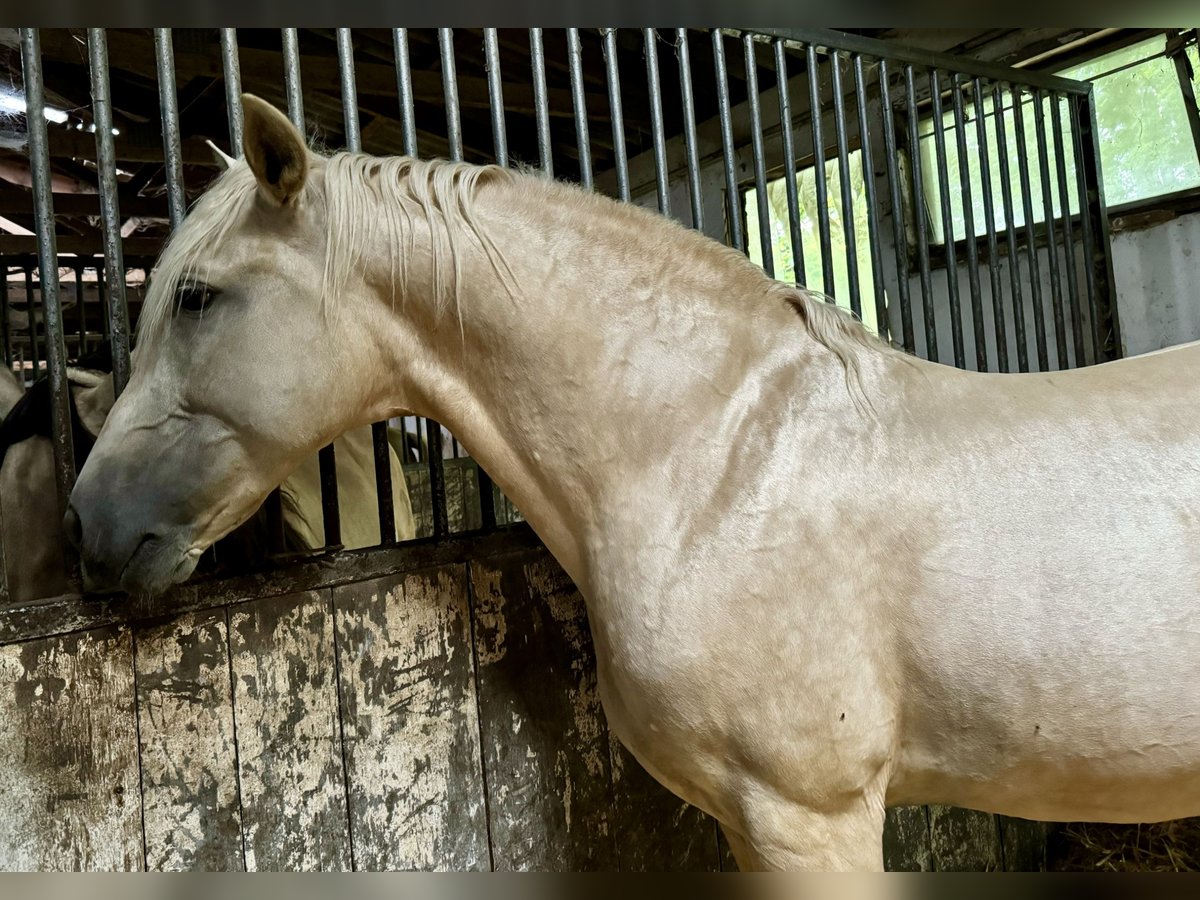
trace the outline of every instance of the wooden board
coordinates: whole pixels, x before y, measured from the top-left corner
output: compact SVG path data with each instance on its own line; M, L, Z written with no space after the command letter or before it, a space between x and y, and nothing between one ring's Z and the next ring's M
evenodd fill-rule
M188 614L165 624L145 628L134 633L147 868L151 870L185 870L236 871L244 868L226 619L224 611Z
M1049 830L1046 824L1018 818L998 816L1005 871L1044 871L1046 867Z
M924 806L890 808L886 812L883 837L884 868L889 871L931 871L933 867L931 855L930 840L929 808Z
M994 814L943 806L930 806L930 842L933 865L936 871L995 871L1001 869L1001 855L997 820Z
M128 630L111 628L2 647L0 651L0 801L0 868L7 870L140 870L144 863L138 770L132 644Z
M545 551L472 562L471 570L481 732L489 797L489 815L494 867L499 870L613 870L617 863L612 830L610 766L607 728L598 699L594 656L582 597Z
M490 862L465 566L449 567L351 585L334 590L351 823L357 869L367 871L402 870L488 870Z
M618 866L621 871L720 871L721 866L717 838L716 821L668 791L643 769L636 759L615 737L610 737L613 790L613 826Z
M352 864L335 670L332 604L328 590L252 601L231 610L229 628L234 684L234 712L242 803L246 868L251 871L348 870Z

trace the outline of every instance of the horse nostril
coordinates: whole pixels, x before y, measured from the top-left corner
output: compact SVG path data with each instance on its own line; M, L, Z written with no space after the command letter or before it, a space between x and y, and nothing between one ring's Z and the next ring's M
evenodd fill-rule
M67 537L71 544L76 550L80 549L82 542L82 527L80 519L73 507L69 505L64 518L63 523Z

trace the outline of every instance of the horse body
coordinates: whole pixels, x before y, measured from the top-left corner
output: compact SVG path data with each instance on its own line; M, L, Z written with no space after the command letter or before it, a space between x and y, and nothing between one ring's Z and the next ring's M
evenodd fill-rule
M612 729L657 779L722 821L743 867L880 868L884 805L943 801L1033 818L1143 820L1200 812L1200 552L1196 532L1200 493L1196 347L1068 373L999 376L968 373L906 357L866 337L860 327L814 297L771 281L742 256L656 216L544 181L466 166L309 155L284 116L246 97L246 167L235 167L199 204L165 258L147 350L75 490L72 513L92 567L146 587L186 574L187 559L332 432L406 409L447 424L516 504L584 594L597 653L600 694ZM186 440L209 462L206 482L141 485L127 522L117 520L118 488L147 450ZM215 300L201 327L170 311L175 288L202 265ZM325 377L321 403L288 351L300 343ZM261 383L267 366L280 388L229 396L207 378Z

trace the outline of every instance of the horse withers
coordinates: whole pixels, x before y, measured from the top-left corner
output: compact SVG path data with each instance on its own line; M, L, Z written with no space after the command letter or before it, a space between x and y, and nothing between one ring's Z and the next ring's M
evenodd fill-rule
M660 782L722 821L742 868L879 869L885 806L937 802L1041 820L1147 821L1200 814L1200 376L1200 345L1075 371L1019 375L971 374L895 352L820 297L772 280L742 255L660 216L533 175L440 161L313 153L281 112L245 95L244 154L196 204L163 254L144 307L135 370L75 487L70 518L90 574L154 592L186 576L205 547L236 526L279 481L335 434L405 410L446 423L519 508L585 596L597 655L600 694L612 730Z

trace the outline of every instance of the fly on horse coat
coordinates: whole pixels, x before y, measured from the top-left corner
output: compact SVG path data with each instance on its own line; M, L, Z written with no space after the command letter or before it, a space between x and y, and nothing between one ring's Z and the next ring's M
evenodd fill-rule
M240 523L294 467L341 431L407 411L445 423L516 504L585 596L597 654L600 694L612 729L661 783L722 821L742 868L881 869L884 810L888 804L945 803L1034 819L1145 821L1200 814L1200 367L1200 345L1070 372L1012 375L970 373L912 358L885 346L838 309L801 289L773 281L742 255L658 215L527 174L441 161L312 153L282 112L245 95L245 153L193 208L161 258L142 316L136 367L75 486L68 518L91 582L157 592L186 577L205 548Z

